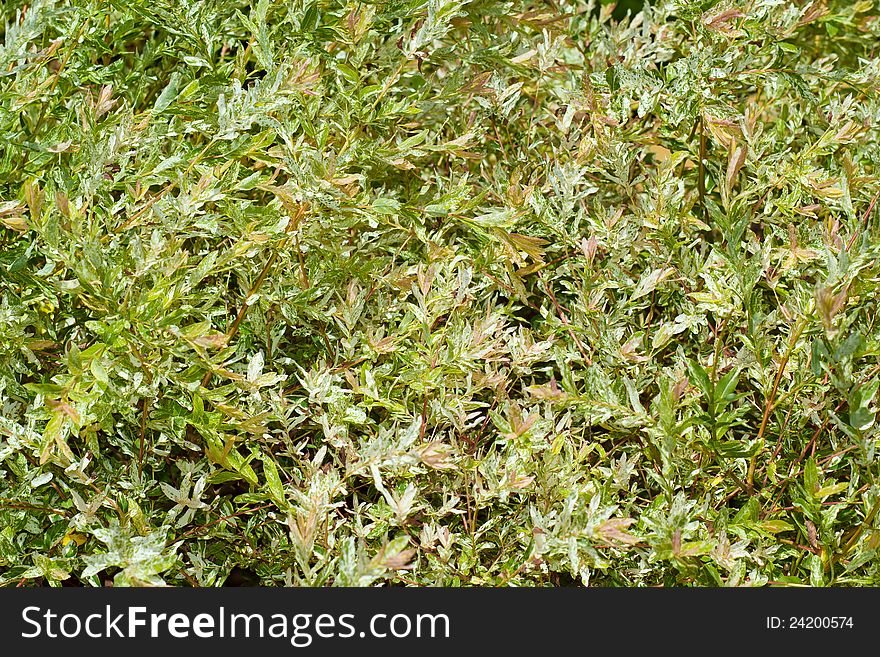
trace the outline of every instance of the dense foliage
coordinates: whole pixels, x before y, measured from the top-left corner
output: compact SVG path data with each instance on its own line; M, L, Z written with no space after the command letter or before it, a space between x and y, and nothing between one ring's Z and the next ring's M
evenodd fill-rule
M270 585L645 585L880 584L880 487L877 446L880 141L880 11L873 0L662 0L630 14L591 0L259 0L0 0L0 583L8 585L221 585L230 578Z

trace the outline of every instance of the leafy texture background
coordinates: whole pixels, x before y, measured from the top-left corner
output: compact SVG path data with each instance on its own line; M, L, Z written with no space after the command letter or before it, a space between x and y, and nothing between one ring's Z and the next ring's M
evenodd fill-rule
M880 21L872 0L657 1L641 9L577 1L391 0L386 2L189 0L3 0L0 9L0 580L7 585L217 585L241 579L267 585L652 585L880 585L877 442L878 334L877 329Z

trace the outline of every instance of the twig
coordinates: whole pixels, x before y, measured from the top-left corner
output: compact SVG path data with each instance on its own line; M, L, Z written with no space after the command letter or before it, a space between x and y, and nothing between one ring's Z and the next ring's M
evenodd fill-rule
M289 233L284 239L281 245L273 251L260 273L245 297L232 325L225 335L225 343L227 344L234 338L237 333L249 306L249 302L261 287L268 273L274 265L278 258L280 252L289 238ZM289 224L288 230L292 226L296 226L304 213L304 209L301 205L296 218ZM210 369L205 374L201 382L201 387L206 387L210 381L213 373Z
M699 120L699 151L698 174L698 195L704 220L708 215L708 211L705 202L705 166L704 161L706 153L706 142L704 126L704 119L701 113Z
M145 440L147 420L149 405L149 399L145 396L142 400L142 410L139 447L138 460L138 474L140 480L142 478L145 447Z
M845 558L858 542L858 541L865 529L871 525L880 508L880 499L877 499L874 504L860 525L846 543L843 548L840 558Z
M61 515L66 517L69 516L69 511L39 505L35 505L16 501L5 498L0 498L0 508L4 508L20 510L26 510L39 511Z
M758 458L760 454L764 451L764 446L763 441L770 414L774 406L774 401L785 369L798 339L806 326L807 321L804 317L796 327L790 339L788 347L778 368L769 397L766 399L764 412L758 434L757 439L761 444L757 452L752 458L750 463L746 480L747 492L751 494L753 488L754 476Z
M548 284L542 280L543 286L554 305L559 315L561 321L566 328L570 336L578 348L586 365L592 365L592 360L588 355L583 345L572 329L570 323L564 310L556 298Z
M880 197L880 188L872 199L862 218L862 226L861 230L865 230L867 226L868 219L877 202ZM858 228L853 234L845 248L846 252L850 250L860 232Z
M200 526L196 527L173 539L169 539L166 543L166 548L176 543L191 537L219 523L233 518L239 516L274 507L274 504L265 504L252 508L243 510L224 516L219 517L215 520Z

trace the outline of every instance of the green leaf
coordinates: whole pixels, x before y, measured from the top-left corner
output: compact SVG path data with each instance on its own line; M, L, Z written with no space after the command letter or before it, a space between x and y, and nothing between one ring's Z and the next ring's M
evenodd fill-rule
M311 32L317 27L319 20L319 14L317 5L314 3L309 4L300 21L300 29L304 32Z
M849 486L849 482L843 482L835 484L829 486L825 486L817 490L815 494L816 499L821 500L848 490Z
M763 531L772 534L774 534L796 530L795 527L791 524L785 521L778 519L773 520L767 520L760 522L757 526Z
M880 385L880 379L875 378L866 384L855 387L849 397L849 424L854 428L860 431L865 431L871 427L875 423L876 412L871 406Z
M697 387L702 393L704 398L711 403L714 398L715 387L712 383L705 369L695 360L687 359L687 366L691 383Z
M57 384L45 383L25 383L24 387L32 392L43 396L49 399L60 399L66 392L66 388Z
M176 72L171 75L168 83L156 100L152 111L157 114L162 112L169 107L176 97L178 89L178 85L181 77L180 73Z
M39 464L42 465L49 461L56 447L68 462L74 460L74 455L67 443L63 435L63 429L69 419L68 415L62 408L57 408L52 411L51 417L44 430L41 444Z
M759 501L755 497L750 497L747 501L737 512L731 524L740 525L756 522L758 520L761 510Z
M98 358L95 358L90 361L89 367L92 374L96 380L105 385L109 385L109 376L106 369Z
M804 469L804 487L806 491L815 497L820 489L820 476L818 466L814 457L810 457L806 462Z
M739 381L740 370L736 367L722 377L715 386L715 394L716 400L720 403L723 401L730 401L735 398L733 394Z
M388 198L376 198L371 205L372 209L378 213L384 215L391 215L396 214L400 207L400 203L394 199Z
M263 471L271 498L282 510L288 508L289 504L287 501L282 482L279 476L278 468L275 462L271 456L263 453L260 458L263 464Z
M864 338L860 331L854 331L836 349L833 357L836 362L841 362L850 358L864 347Z

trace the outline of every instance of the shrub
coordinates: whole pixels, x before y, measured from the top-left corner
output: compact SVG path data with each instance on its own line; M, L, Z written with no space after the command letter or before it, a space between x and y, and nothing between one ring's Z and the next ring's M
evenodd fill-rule
M880 370L877 326L880 26L874 1L663 0L626 13L596 2L509 0L270 1L216 0L4 0L0 73L0 582L13 585L221 585L232 572L265 585L760 585L769 583L880 584L876 400Z

